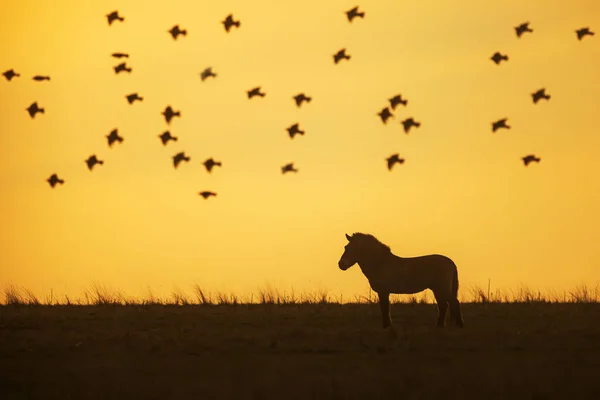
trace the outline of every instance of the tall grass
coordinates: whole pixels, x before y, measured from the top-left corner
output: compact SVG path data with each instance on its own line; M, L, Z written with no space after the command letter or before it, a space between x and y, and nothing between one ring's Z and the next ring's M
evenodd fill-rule
M334 296L324 289L298 294L293 290L286 292L268 285L252 294L244 298L233 293L208 291L197 284L193 284L191 294L179 288L175 289L166 297L157 296L150 288L144 297L134 298L108 286L94 282L83 294L82 298L73 298L66 296L59 298L52 291L41 300L31 291L26 288L10 284L4 288L4 298L0 305L9 306L120 306L134 305L145 306L153 305L176 306L205 306L261 304L266 305L338 304L374 304L378 302L378 295L370 289L365 295L357 295L345 302L342 295ZM561 292L533 290L525 286L510 290L485 290L479 286L474 286L460 294L460 302L485 304L492 303L598 303L600 299L600 284L593 287L581 284L570 290ZM434 302L430 290L413 295L391 295L391 302L397 304L429 304Z

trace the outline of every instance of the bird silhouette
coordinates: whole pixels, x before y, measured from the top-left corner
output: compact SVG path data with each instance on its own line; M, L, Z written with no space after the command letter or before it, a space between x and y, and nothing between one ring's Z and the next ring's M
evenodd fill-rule
M13 68L9 70L5 71L3 74L8 81L10 81L14 78L16 77L20 77L20 74L16 73Z
M167 106L163 112L162 113L163 117L164 116L167 123L168 124L170 124L171 120L175 117L181 117L181 115L180 111L174 111L171 106Z
M396 163L401 164L402 164L405 162L404 158L400 158L398 153L394 154L393 154L387 158L386 158L388 170L390 170L391 171L393 167Z
M132 72L132 68L127 67L126 63L124 62L113 67L115 74L117 74L121 72L126 72L130 73Z
M211 77L217 78L217 74L212 71L212 67L207 67L205 70L200 73L201 80L204 81L208 78Z
M36 81L50 81L50 76L37 75L32 78L32 79Z
M116 128L112 130L106 137L108 141L108 146L111 147L112 147L114 143L118 141L120 143L122 143L124 139L120 136L118 134L118 129Z
M111 54L111 56L115 58L129 58L129 54L127 53L124 53L116 52Z
M298 170L294 168L294 163L289 163L281 167L282 174L288 173L289 172L293 172L297 173L298 171Z
M199 192L199 195L203 197L204 199L208 199L209 197L214 196L216 197L218 195L214 192L208 191L202 191L204 192Z
M409 102L405 99L403 99L401 94L397 94L388 100L393 111L394 110L395 110L398 105L402 104L403 106L407 106L407 102Z
M186 36L187 34L187 30L183 29L184 30L180 29L179 25L174 25L168 32L170 33L174 40L177 40L178 36L181 35Z
M63 185L65 181L57 176L57 174L52 174L47 180L47 181L50 185L52 189L53 188L58 184L59 184Z
M32 119L35 118L36 114L39 113L45 113L45 109L38 106L37 102L35 102L31 104L26 110L29 114Z
M582 28L575 31L577 35L578 40L582 40L586 35L591 36L593 36L595 33L591 31L589 27L584 27L586 28Z
M508 124L507 126L507 118L502 118L504 119L500 119L492 123L492 132L496 132L497 130L502 128L506 129L510 129L511 128Z
M295 135L300 134L300 135L304 135L305 131L301 130L300 131L299 125L300 124L296 123L287 128L288 133L291 139L293 139Z
M523 162L526 167L532 162L534 162L538 163L542 160L540 158L535 156L536 155L528 155L524 157L522 157Z
M205 160L203 164L209 173L212 172L213 167L216 166L222 166L222 163L220 162L215 161L213 158L208 158L210 159Z
M293 99L294 99L297 106L297 107L301 107L301 106L303 102L310 103L312 99L312 98L305 95L305 93L300 93L293 97Z
M529 26L530 22L528 21L529 22L525 22L519 25L514 28L517 36L519 38L526 32L533 32L533 31Z
M542 88L531 94L533 101L534 104L537 104L539 100L544 99L548 100L552 97L551 96L545 93L545 88Z
M365 14L364 12L359 12L358 10L358 6L355 7L347 11L346 12L347 17L350 23L351 22L352 22L354 18L358 17L363 18L364 18Z
M97 159L96 155L92 155L86 160L85 161L89 170L92 171L93 167L97 164L101 165L105 162Z
M411 127L416 127L416 128L420 127L421 123L420 122L416 122L412 117L410 117L401 122L403 126L405 133L408 134Z
M117 20L122 22L124 21L124 17L119 16L118 11L114 11L106 15L108 22L109 26L112 25L113 22Z
M159 135L159 137L161 140L163 145L166 146L169 141L177 141L178 139L178 137L171 136L170 131L166 131Z
M267 94L265 93L260 91L261 89L261 87L259 86L247 91L247 95L249 99L256 96L264 97Z
M143 101L143 97L140 97L138 93L137 92L135 93L130 94L126 96L125 96L129 104L133 104L136 100L141 101L139 102Z
M384 124L387 124L388 119L393 117L393 115L388 107L385 107L377 114L381 119Z
M351 56L346 54L346 48L343 48L333 55L334 63L337 64L341 61L339 60L345 59L349 60L351 57Z
M502 55L501 53L497 52L496 51L490 59L495 63L498 65L504 60L504 61L508 61L508 55Z
M190 161L190 157L186 156L184 152L180 152L178 153L172 157L173 161L174 168L177 168L179 164L183 161L189 162Z
M230 32L230 29L233 27L231 26L236 26L238 29L240 26L240 21L234 21L233 16L232 14L229 14L222 22L226 31L226 32Z

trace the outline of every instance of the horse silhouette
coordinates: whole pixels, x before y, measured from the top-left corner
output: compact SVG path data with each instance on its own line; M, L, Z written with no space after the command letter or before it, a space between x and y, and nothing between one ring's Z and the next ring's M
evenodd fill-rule
M437 254L406 258L398 256L392 253L389 247L381 242L372 235L361 233L355 233L351 236L345 234L348 242L338 264L339 268L344 271L357 263L369 282L372 289L378 294L382 317L383 329L391 328L391 333L395 333L392 323L389 298L389 294L413 294L428 289L433 291L438 307L438 313L437 326L443 329L447 310L449 305L451 317L461 329L464 325L457 294L459 285L457 268L454 262L448 257Z

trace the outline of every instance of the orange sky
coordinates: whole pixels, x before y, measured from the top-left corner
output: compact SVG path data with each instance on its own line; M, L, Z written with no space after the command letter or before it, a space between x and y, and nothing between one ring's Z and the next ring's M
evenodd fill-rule
M119 1L99 2L22 0L5 4L0 19L1 72L13 68L22 75L10 82L0 76L0 236L0 286L14 282L42 295L49 292L78 294L97 281L139 296L149 287L162 294L197 283L209 289L250 294L267 284L300 292L322 288L351 297L369 288L358 267L342 273L337 266L348 232L371 232L401 257L440 252L456 260L463 289L491 281L494 287L569 288L580 283L597 284L599 280L600 173L600 138L596 118L600 103L600 33L578 42L574 30L586 26L600 32L600 4L596 1L494 1L464 0L443 5L438 1L365 1L359 4L367 18L349 23L343 12L357 4L340 1L219 1L200 5L197 1L157 2ZM183 114L169 128L180 140L163 148L157 136L168 128L161 113L168 104ZM397 92L410 100L386 126L375 116ZM128 52L133 73L114 75L112 52ZM491 134L491 121L508 116L512 129ZM230 12L242 24L227 35L220 22ZM109 150L105 136L115 127L126 140ZM423 125L405 135L399 121L411 115ZM529 93L545 86L552 100L533 104ZM384 158L398 152L407 161L388 172ZM171 156L183 150L193 159L175 171ZM517 39L513 27L529 19L534 32ZM284 129L297 121L307 134L291 140ZM47 111L32 120L24 109L35 100ZM314 99L299 110L290 97L302 91ZM334 66L332 55L343 46L353 58ZM116 8L126 19L109 27L104 15ZM106 162L89 172L83 161L93 153ZM210 156L224 163L208 175L201 163ZM55 171L67 184L52 190L45 180ZM497 66L488 59L496 50L509 55L510 61ZM175 42L167 32L176 23L189 33ZM261 85L267 97L247 100L246 90ZM202 82L198 72L211 65L219 77ZM543 160L526 168L519 158L533 152ZM293 160L300 173L281 175L280 166ZM123 96L138 91L145 101L129 106ZM205 189L219 193L206 201L196 194ZM32 75L51 75L51 82L34 82Z

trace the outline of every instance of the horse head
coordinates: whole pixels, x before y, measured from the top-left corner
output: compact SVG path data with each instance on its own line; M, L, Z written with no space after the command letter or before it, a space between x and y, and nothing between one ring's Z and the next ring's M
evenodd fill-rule
M354 238L346 233L346 237L348 241L348 244L346 244L344 253L342 255L338 263L339 268L345 271L356 263L358 262L358 254L359 246L357 242L352 240Z

